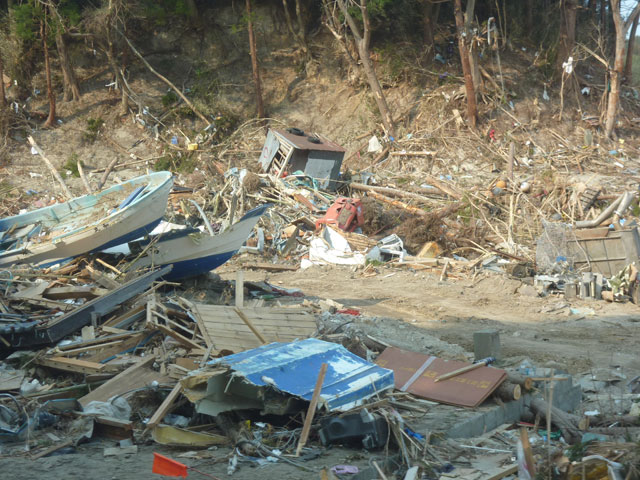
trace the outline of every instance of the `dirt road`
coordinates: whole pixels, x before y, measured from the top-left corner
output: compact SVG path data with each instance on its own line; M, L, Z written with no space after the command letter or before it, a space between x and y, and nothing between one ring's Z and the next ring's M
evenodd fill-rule
M640 332L637 324L640 320L640 307L630 303L622 304L594 301L572 300L570 304L562 296L532 297L518 292L523 282L495 274L479 275L473 280L465 278L440 282L436 275L382 268L375 277L363 278L349 267L313 267L304 271L276 273L266 273L262 271L247 271L244 278L248 281L266 280L277 285L300 288L307 297L329 298L370 316L397 318L425 329L431 335L450 343L458 344L468 351L473 351L473 332L485 328L494 328L500 331L503 357L515 364L525 357L532 359L537 365L563 368L574 374L587 372L594 367L613 368L620 367L626 374L635 376L640 369L640 359L637 354ZM239 264L231 263L219 271L223 279L233 280Z

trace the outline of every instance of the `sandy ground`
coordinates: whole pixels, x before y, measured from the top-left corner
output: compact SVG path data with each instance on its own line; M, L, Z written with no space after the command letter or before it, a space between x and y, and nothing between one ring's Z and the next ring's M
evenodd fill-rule
M187 451L154 445L139 445L138 454L104 457L104 448L116 446L116 442L98 441L78 447L76 453L42 458L34 461L26 456L0 457L0 472L12 472L1 477L12 480L53 479L136 480L155 480L172 478L151 473L154 459L153 452L159 453L194 468L219 478L232 478L238 480L244 480L266 478L286 478L292 480L304 480L310 477L319 478L318 473L321 469L343 464L355 465L362 469L367 468L370 459L376 460L377 455L364 454L356 450L336 449L329 449L320 457L303 463L312 473L282 462L259 467L253 462L241 462L232 477L227 475L227 459L231 452L230 448L223 447L213 451L200 451L200 455L212 457L203 459L179 458ZM189 470L189 478L200 479L209 478Z
M530 297L517 292L522 285L521 281L494 274L480 275L474 279L447 280L440 282L436 275L386 268L382 268L377 276L364 278L348 267L313 267L304 271L273 273L258 271L245 271L245 280L264 280L287 287L301 288L307 297L328 298L359 310L368 316L398 318L425 330L429 334L473 352L473 331L490 328L500 331L502 352L505 363L517 365L523 358L530 358L537 366L550 366L564 369L574 374L587 373L593 368L617 368L631 378L640 370L640 359L637 355L637 346L640 336L636 325L640 318L640 308L632 303L623 304L594 301L575 300L570 303L560 296L551 296L543 298ZM234 280L236 265L228 264L220 271L222 278ZM569 314L569 307L585 312L592 308L595 314Z

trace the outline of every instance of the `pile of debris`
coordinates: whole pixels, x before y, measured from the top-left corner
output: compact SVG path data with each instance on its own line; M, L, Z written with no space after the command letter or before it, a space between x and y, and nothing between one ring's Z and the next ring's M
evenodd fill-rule
M629 443L606 445L629 433L600 427L619 420L571 414L581 403L581 390L564 371L499 367L500 347L497 331L476 332L474 354L426 339L417 329L410 345L375 334L368 328L373 322L331 300L308 300L300 290L244 281L240 270L234 285L209 276L196 290L183 279L211 271L240 251L247 257L262 255L260 261L243 262L243 268L296 269L321 264L355 265L363 276L377 275L381 267L433 271L442 279L488 272L532 279L543 295L563 290L565 296L636 298L640 240L634 222L622 220L635 196L625 193L592 221L571 226L547 223L533 263L529 258L533 247L519 244L492 223L489 214L499 223L509 199L507 182L495 182L487 192L463 191L449 179L424 174L420 193L371 183L377 176L361 171L357 179L341 172L345 150L323 137L293 129L270 131L260 158L261 174L215 164L220 184L188 188L173 186L173 176L164 172L143 176L107 190L1 220L0 331L0 433L1 451L38 458L62 452L70 453L92 439L118 439L118 446L105 448L105 455L133 454L147 440L167 446L193 449L192 459L207 458L214 446L231 446L221 458L231 475L244 461L261 466L281 462L306 471L317 471L317 460L333 445L385 453L367 466L338 465L322 470L322 478L479 478L482 473L496 480L518 472L520 478L533 478L540 470L574 479L592 462L618 476L634 477L638 463L634 447ZM190 467L157 453L153 472L186 472ZM622 417L628 426L640 424L638 413ZM389 157L401 158L416 152L390 152ZM489 467L476 455L490 453ZM595 229L612 217L612 227Z

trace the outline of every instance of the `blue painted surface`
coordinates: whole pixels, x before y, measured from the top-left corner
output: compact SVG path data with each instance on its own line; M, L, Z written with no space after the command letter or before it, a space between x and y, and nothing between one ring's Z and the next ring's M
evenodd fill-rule
M230 252L177 262L172 263L173 267L172 271L167 275L163 277L164 280L171 281L187 278L205 273L215 269L230 259L238 251L236 250Z
M243 239L234 249L229 251L211 255L207 255L192 259L164 264L162 266L170 264L173 265L171 272L162 279L169 281L173 281L200 275L215 269L223 264L233 257L244 243L247 239ZM253 209L247 212L236 224L251 218L263 215L273 204L264 204ZM173 232L161 238L159 243L175 238L176 235L187 235L193 231L188 229Z
M328 410L347 410L361 404L367 399L382 391L393 388L394 384L393 371L372 364L351 353L340 345L311 338L296 342L286 343L274 343L213 360L208 364L226 366L233 370L233 375L242 377L252 384L263 387L269 385L279 390L310 401L321 365L327 363L328 367L321 393L320 404L325 406Z

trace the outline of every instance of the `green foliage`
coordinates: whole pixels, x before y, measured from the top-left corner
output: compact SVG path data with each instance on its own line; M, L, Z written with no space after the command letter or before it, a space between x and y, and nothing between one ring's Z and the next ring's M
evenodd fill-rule
M61 175L65 177L67 171L70 171L73 177L79 178L80 174L78 168L78 156L74 151L70 156L65 163L62 168ZM84 166L83 162L80 163Z
M164 155L156 161L154 167L156 171L170 171L176 173L190 174L194 171L198 164L198 157L196 152L188 152L186 153L180 152L176 154L168 154Z
M82 139L88 143L94 143L98 135L101 128L104 124L104 120L101 118L89 118L87 121L87 127L85 132Z
M154 24L160 26L167 25L176 18L187 18L192 14L187 3L183 0L143 0L141 3L142 11L142 15Z
M37 38L39 30L39 23L43 16L43 11L39 3L30 1L24 3L18 4L13 7L13 15L15 23L16 33L19 39L26 41L33 41Z
M169 107L178 101L178 97L176 93L175 92L171 90L166 94L162 97L162 103L165 108Z
M79 25L82 19L82 11L86 3L81 0L61 0L58 5L57 9L59 14L66 26L74 26Z

